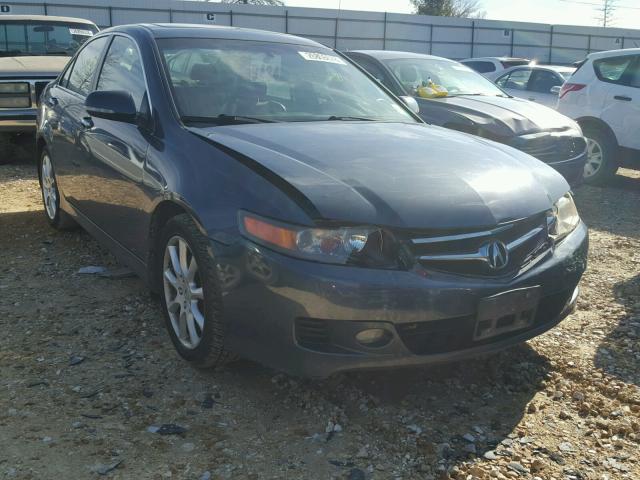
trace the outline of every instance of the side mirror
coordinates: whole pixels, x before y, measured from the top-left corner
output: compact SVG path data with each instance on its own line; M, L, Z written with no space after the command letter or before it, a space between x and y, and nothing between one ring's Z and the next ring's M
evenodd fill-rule
M121 91L94 91L88 95L85 101L85 106L88 113L94 117L129 123L135 123L137 118L137 111L132 97L129 92Z
M418 102L413 97L409 96L401 96L399 97L408 108L414 113L419 114L420 110L420 108Z
M552 88L551 86L550 93L552 94L559 95L562 87L560 86L553 86Z

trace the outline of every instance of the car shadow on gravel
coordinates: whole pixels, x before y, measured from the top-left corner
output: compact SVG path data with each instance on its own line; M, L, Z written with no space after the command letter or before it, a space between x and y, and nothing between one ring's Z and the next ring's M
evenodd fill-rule
M628 384L634 384L640 387L640 370L638 366L638 359L640 355L640 317L637 312L640 312L640 273L632 278L614 285L613 290L616 301L625 307L625 313L620 316L617 326L603 340L598 347L594 359L595 366L604 372L621 380Z
M527 413L536 411L531 399L543 388L543 383L551 367L548 361L526 343L497 354L455 363L418 367L366 371L337 374L325 380L303 380L275 372L250 362L241 362L227 367L227 371L240 376L239 383L250 385L266 383L265 375L276 375L271 380L274 390L283 389L302 400L288 412L292 418L305 415L306 399L323 399L344 415L333 418L337 423L346 420L345 434L349 435L356 424L363 444L375 444L379 447L401 449L408 437L432 466L439 462L451 467L476 456L492 457L496 449L503 450L516 442L524 443L530 441L517 427ZM351 457L342 463L349 468L353 466L364 468L369 460L364 460L355 452L344 452ZM328 432L326 442L331 441L332 432Z

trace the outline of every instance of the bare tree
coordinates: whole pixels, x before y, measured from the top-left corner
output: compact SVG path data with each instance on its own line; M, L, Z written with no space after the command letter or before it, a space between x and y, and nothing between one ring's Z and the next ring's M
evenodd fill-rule
M598 9L599 13L598 19L602 26L605 27L612 26L614 14L616 7L616 0L602 0L602 5Z
M437 16L457 17L478 18L483 18L485 14L481 7L480 0L411 0L418 14Z
M276 6L284 6L284 2L280 0L219 0L223 3L232 4L248 4L255 5Z

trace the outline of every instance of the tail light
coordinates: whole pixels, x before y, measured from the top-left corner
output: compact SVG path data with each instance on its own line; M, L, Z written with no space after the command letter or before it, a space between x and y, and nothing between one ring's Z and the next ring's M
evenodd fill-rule
M571 83L567 82L562 87L559 94L559 98L562 99L567 93L575 91L579 91L586 87L586 85L584 84Z

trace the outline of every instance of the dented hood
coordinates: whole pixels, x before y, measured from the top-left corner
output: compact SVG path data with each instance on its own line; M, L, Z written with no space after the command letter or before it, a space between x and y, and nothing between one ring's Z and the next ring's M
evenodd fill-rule
M260 171L267 170L283 179L276 183L286 191L289 185L293 198L306 197L315 208L310 214L317 219L408 228L430 228L443 229L485 226L529 216L549 209L570 188L562 176L536 159L509 147L473 136L422 124L362 122L299 122L192 128L193 132L224 148L260 164Z
M423 116L430 123L442 124L438 119L443 115L438 113L442 109L465 118L482 127L486 131L500 137L505 137L545 131L559 131L567 129L575 129L576 125L574 121L550 108L524 99L492 96L471 96L464 95L433 99L417 99Z

